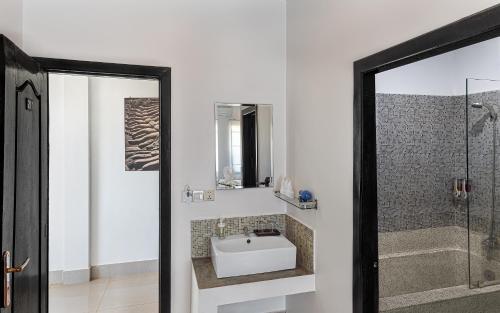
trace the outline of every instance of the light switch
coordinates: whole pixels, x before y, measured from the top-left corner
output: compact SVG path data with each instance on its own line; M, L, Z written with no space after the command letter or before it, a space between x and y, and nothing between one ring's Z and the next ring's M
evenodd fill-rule
M193 191L193 202L197 202L205 200L204 199L204 192L202 191Z

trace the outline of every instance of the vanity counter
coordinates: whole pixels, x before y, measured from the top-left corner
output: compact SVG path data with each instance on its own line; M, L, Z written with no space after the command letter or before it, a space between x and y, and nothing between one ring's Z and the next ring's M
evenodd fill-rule
M246 274L261 271L239 271L247 275L218 278L211 259L211 238L217 236L217 229L218 219L198 220L191 221L191 280L191 313L217 313L219 307L238 303L272 298L305 293L315 292L314 255L314 232L312 228L285 214L275 214L269 215L225 218L226 230L226 238L245 234L245 230L257 229L260 224L274 224L281 234L296 247L296 261L294 269L273 271L257 274ZM280 256L269 254L259 260L282 260ZM232 260L231 265L240 264L236 261Z
M217 278L211 258L192 258L193 267L199 289L204 289L235 285L265 281L279 279L295 277L314 274L312 272L308 271L302 267L298 267L294 269L257 274L222 278Z
M204 258L192 258L192 275L191 298L191 313L218 313L218 306L237 303L310 292L315 292L315 274L300 267L294 269L257 274L222 278L217 278L211 259L204 256Z

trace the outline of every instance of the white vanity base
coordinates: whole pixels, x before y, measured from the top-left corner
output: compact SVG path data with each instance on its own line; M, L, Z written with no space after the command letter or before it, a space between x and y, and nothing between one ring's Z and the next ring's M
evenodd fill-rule
M315 291L315 274L263 281L203 289L199 289L194 268L192 268L192 285L191 308L191 313L218 313L218 306L223 305L256 300L289 295L311 292Z

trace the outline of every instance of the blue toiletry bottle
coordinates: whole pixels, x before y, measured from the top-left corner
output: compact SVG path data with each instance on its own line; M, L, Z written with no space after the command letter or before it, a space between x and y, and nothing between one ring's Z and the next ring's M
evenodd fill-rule
M313 197L311 192L306 190L300 190L299 193L299 201L302 202L307 202L312 201Z

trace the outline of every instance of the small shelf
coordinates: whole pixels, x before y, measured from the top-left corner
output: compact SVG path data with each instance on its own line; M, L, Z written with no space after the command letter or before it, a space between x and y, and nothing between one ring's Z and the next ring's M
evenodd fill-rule
M278 192L275 192L275 196L288 203L298 208L303 210L318 209L317 204L317 200L312 201L308 202L301 202L297 199L291 198L285 195Z

